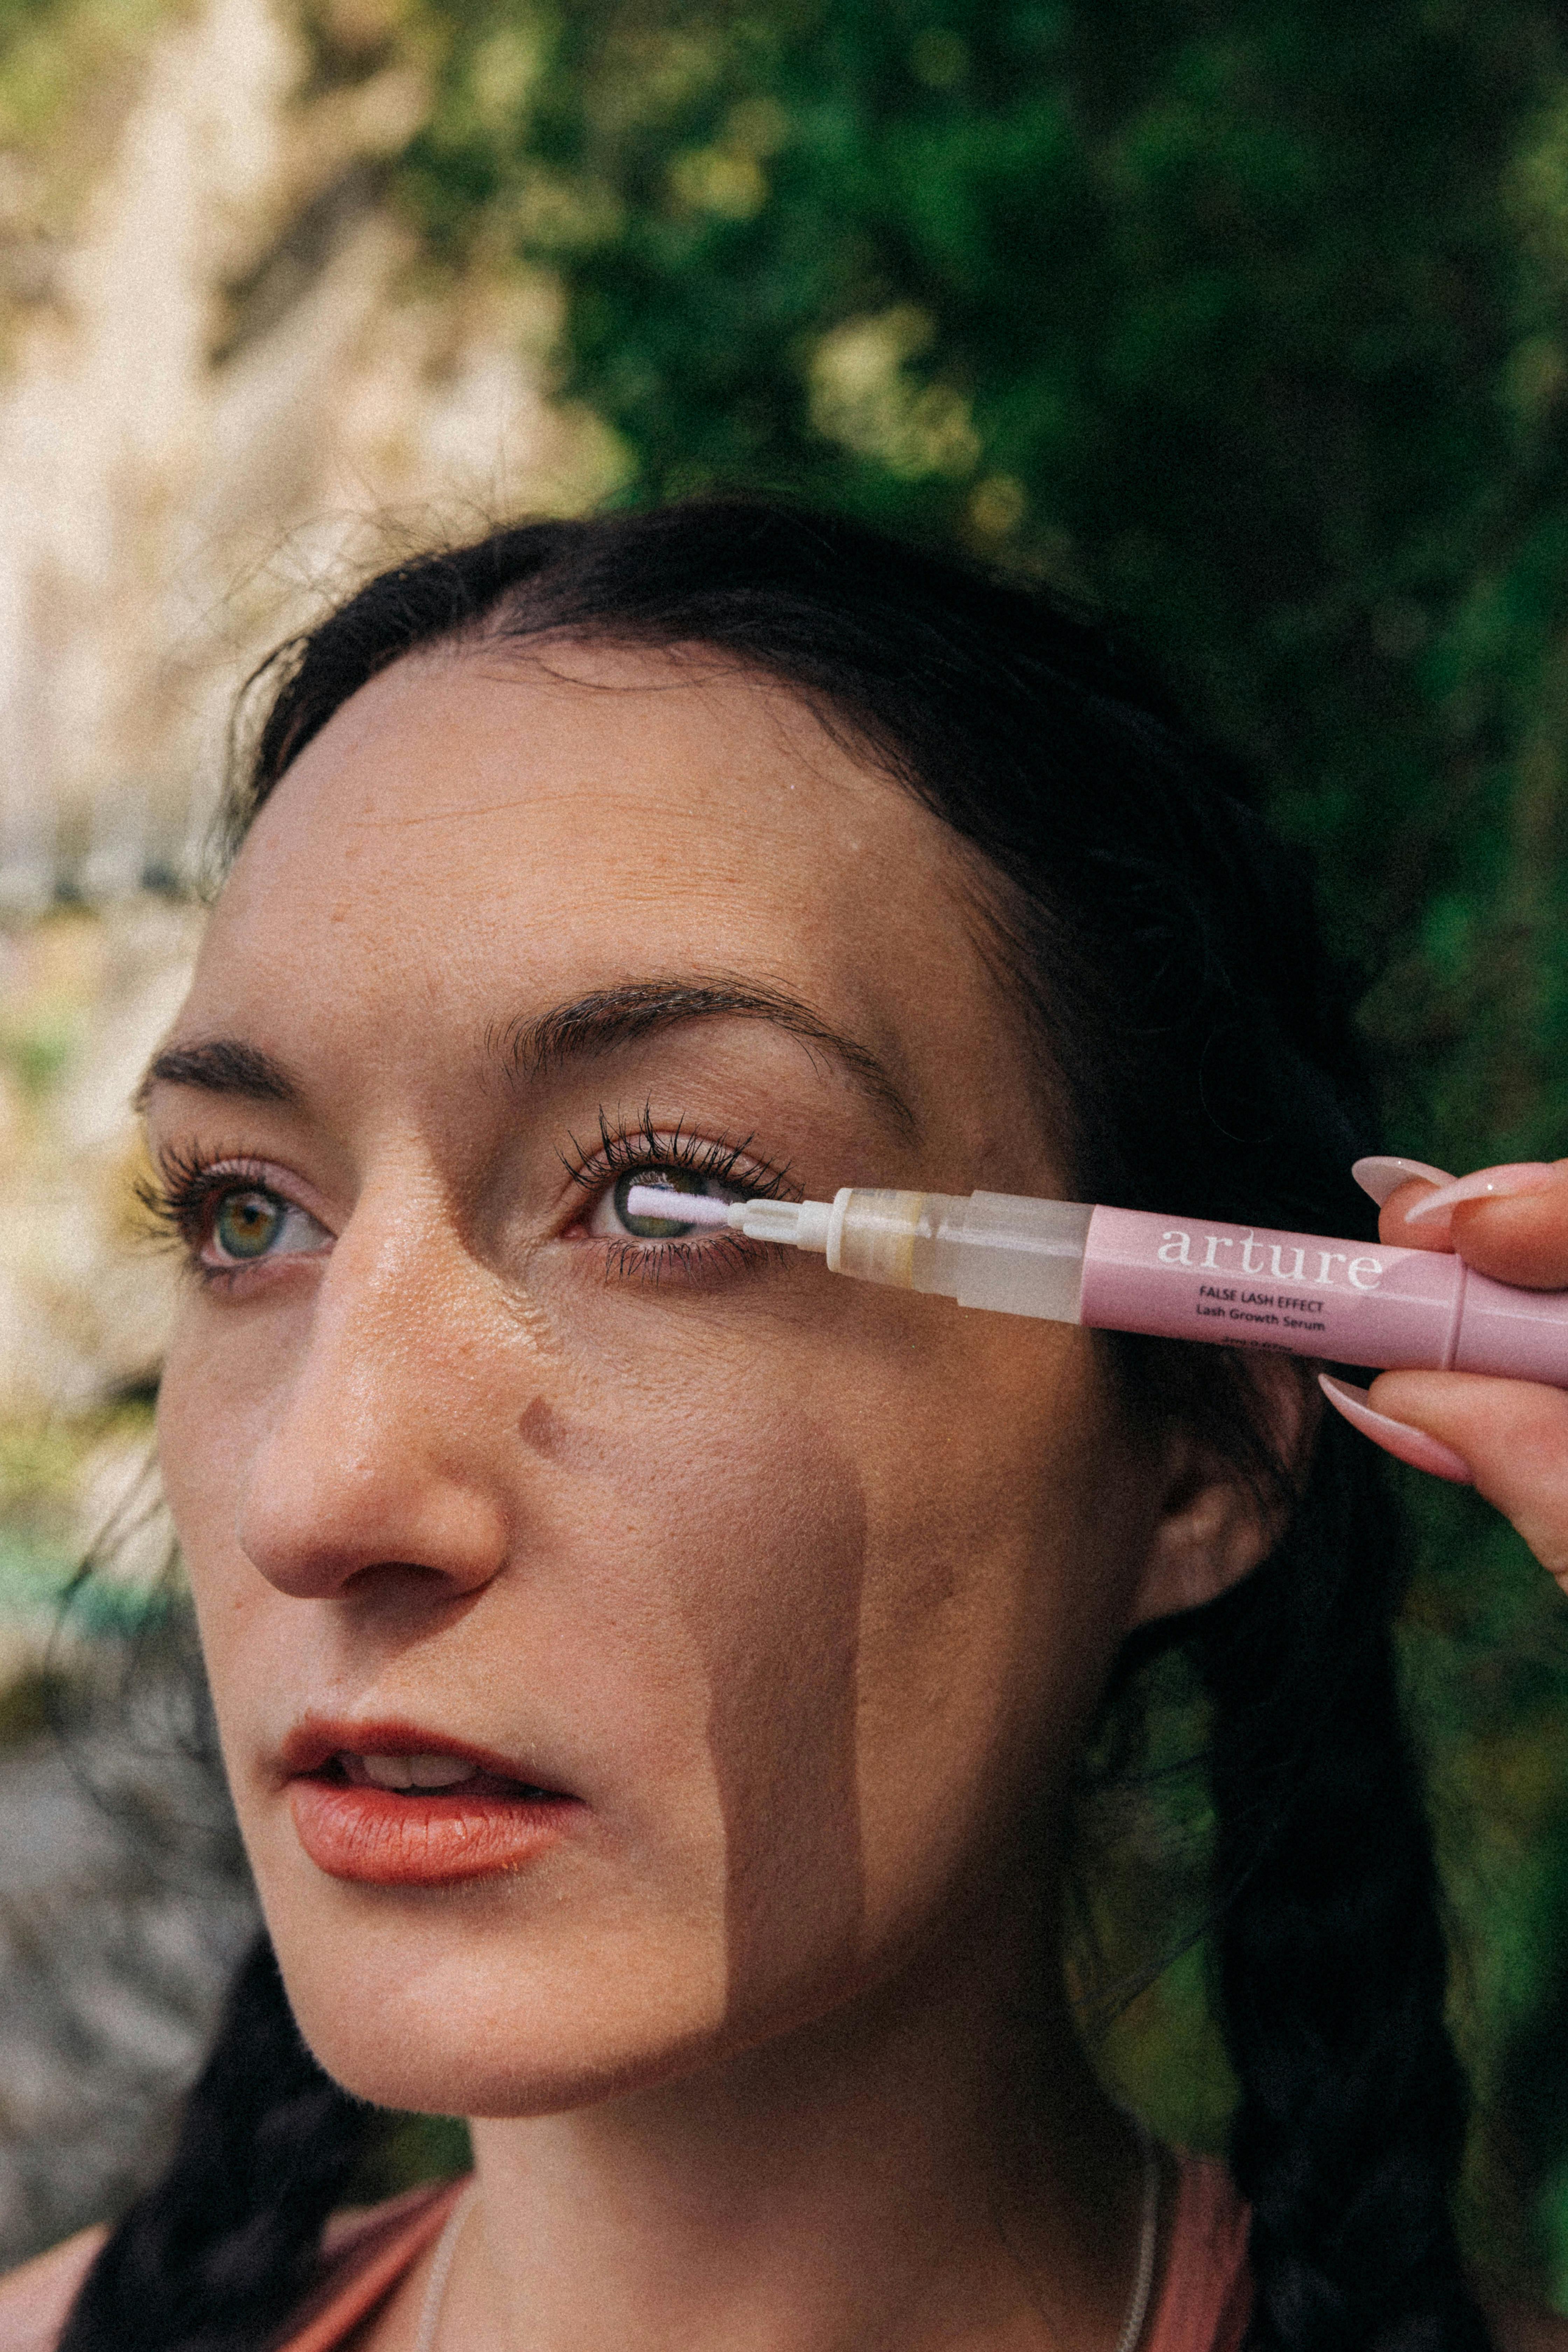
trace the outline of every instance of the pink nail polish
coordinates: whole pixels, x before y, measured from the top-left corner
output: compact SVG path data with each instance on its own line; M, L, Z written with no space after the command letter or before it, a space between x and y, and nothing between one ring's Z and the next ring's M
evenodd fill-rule
M1541 1192L1555 1181L1561 1171L1549 1163L1513 1163L1481 1171L1445 1184L1423 1197L1405 1213L1405 1223L1420 1221L1475 1199L1524 1196Z
M1391 1155L1374 1155L1362 1158L1353 1163L1351 1173L1359 1186L1381 1207L1401 1185L1416 1179L1436 1186L1447 1185L1453 1181L1447 1172L1410 1159Z
M1474 1485L1473 1473L1458 1451L1423 1431L1388 1417L1370 1407L1365 1391L1322 1373L1318 1382L1326 1398L1352 1426L1402 1462L1452 1483Z

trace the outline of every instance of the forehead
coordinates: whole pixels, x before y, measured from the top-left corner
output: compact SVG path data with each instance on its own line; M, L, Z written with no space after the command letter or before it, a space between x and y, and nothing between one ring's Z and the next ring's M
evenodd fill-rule
M527 655L503 649L447 651L400 662L351 698L300 756L262 810L218 903L199 966L195 994L211 1018L246 1013L257 979L304 981L311 1000L358 999L387 982L417 994L426 1016L495 1017L502 1003L555 998L647 972L731 969L825 996L868 1029L872 1050L899 1049L910 1018L924 1034L970 1021L989 986L955 840L920 803L829 734L796 696L713 657L553 645Z

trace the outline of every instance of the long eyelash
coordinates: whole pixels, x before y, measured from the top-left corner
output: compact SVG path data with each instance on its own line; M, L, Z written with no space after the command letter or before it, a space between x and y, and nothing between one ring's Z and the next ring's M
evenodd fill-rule
M634 1280L656 1288L668 1279L679 1278L685 1286L700 1288L740 1274L755 1273L765 1264L777 1262L791 1254L775 1244L750 1242L739 1234L721 1234L700 1246L675 1240L654 1244L616 1241L610 1245L605 1266L605 1281Z
M752 1135L735 1142L685 1135L683 1118L662 1128L655 1124L651 1104L646 1104L634 1128L615 1125L603 1107L598 1113L599 1145L596 1152L586 1150L574 1135L570 1154L559 1154L573 1181L589 1192L629 1170L675 1168L724 1183L739 1183L753 1197L779 1197L788 1187L788 1163L772 1168L751 1156ZM758 1269L787 1255L775 1245L749 1242L737 1234L722 1233L698 1245L672 1239L657 1244L619 1241L611 1245L605 1263L605 1280L634 1279L655 1287L672 1277L694 1288Z
M758 1197L776 1197L787 1184L788 1163L776 1168L760 1164L751 1156L752 1135L734 1142L686 1136L681 1119L662 1129L655 1124L650 1103L645 1106L635 1128L614 1125L603 1107L598 1113L599 1150L590 1152L573 1135L570 1152L559 1154L573 1181L586 1190L595 1189L606 1176L647 1167L675 1168L724 1183L733 1181L743 1163L745 1190Z
M154 1175L138 1180L133 1192L153 1235L192 1252L201 1238L203 1214L208 1202L218 1192L250 1186L271 1192L264 1167L239 1155L215 1160L173 1144L160 1152Z

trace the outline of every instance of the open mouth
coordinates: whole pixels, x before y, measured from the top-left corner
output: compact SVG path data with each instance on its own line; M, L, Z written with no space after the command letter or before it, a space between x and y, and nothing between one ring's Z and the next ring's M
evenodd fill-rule
M300 1846L320 1870L341 1880L387 1886L429 1885L521 1871L552 1847L587 1811L578 1800L510 1775L471 1754L412 1746L335 1747L325 1752L320 1736L309 1740L286 1788Z
M466 1792L545 1800L557 1793L497 1773L469 1759L450 1753L423 1752L361 1753L340 1750L315 1777L344 1785L414 1794Z

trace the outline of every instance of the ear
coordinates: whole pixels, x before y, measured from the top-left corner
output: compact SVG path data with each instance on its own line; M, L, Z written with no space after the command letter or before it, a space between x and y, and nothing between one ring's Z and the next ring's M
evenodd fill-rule
M1289 1515L1289 1497L1258 1491L1237 1465L1186 1426L1172 1427L1162 1446L1164 1487L1131 1622L1139 1625L1204 1605L1236 1586L1267 1558L1279 1540ZM1300 1482L1322 1410L1310 1369L1295 1359L1258 1355L1250 1367L1261 1418L1292 1486Z

